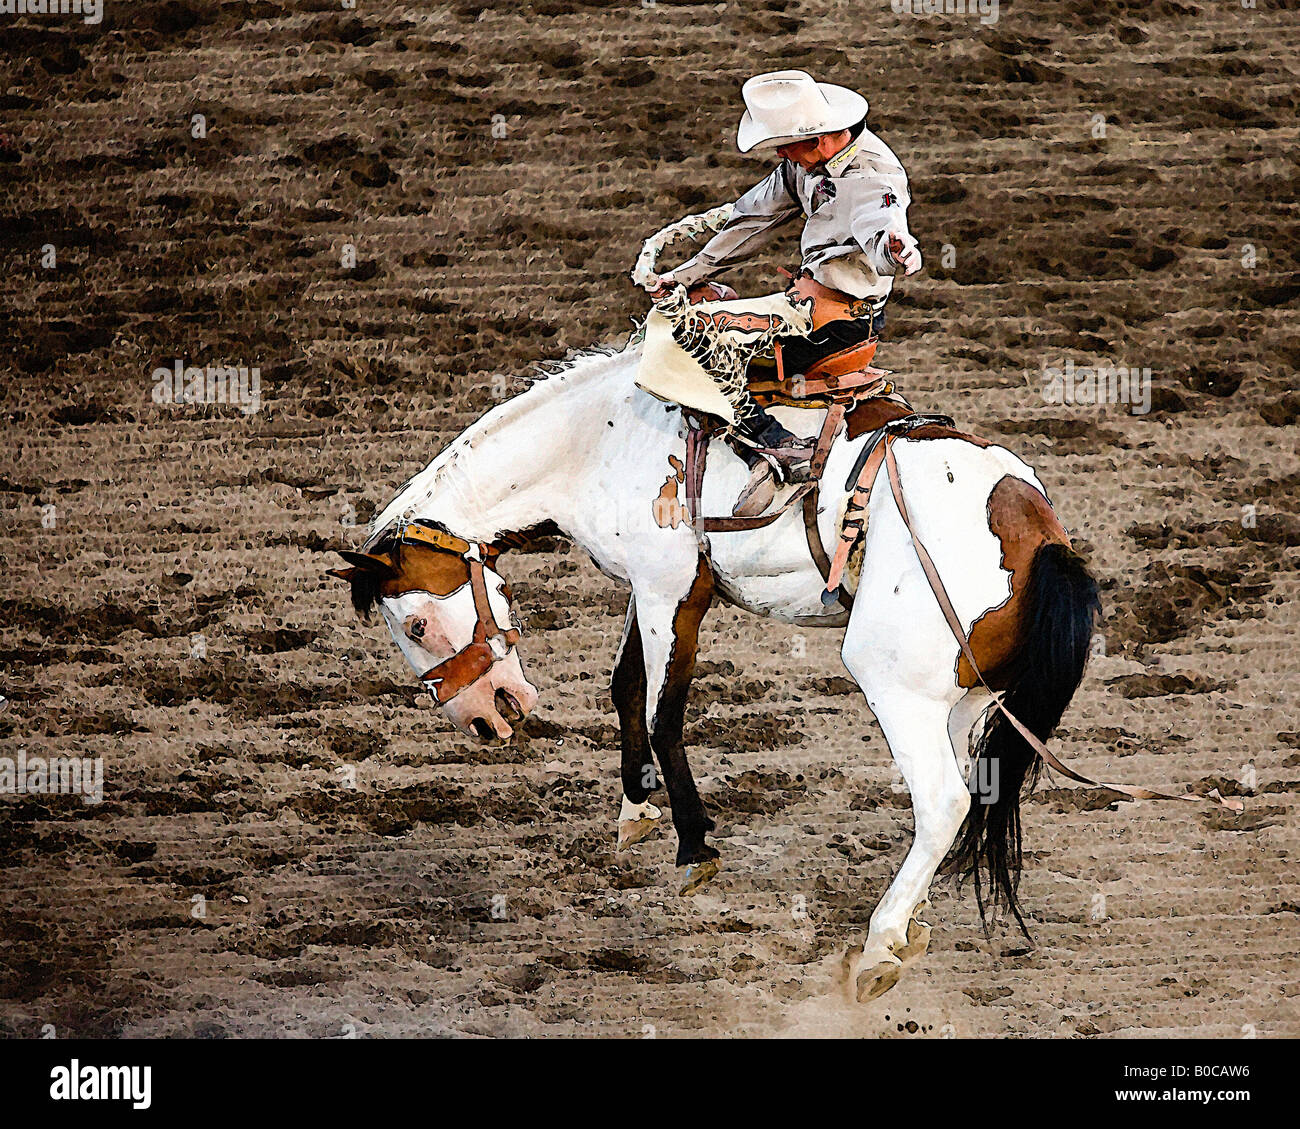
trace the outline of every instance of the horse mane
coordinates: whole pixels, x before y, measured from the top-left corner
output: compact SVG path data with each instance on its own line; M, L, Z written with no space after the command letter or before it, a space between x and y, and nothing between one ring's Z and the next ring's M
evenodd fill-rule
M545 398L557 396L590 379L603 376L609 361L627 354L640 344L635 338L621 345L600 345L573 351L561 360L536 361L522 378L528 386L509 399L496 405L473 422L426 466L404 482L385 506L380 509L371 526L363 551L375 553L393 532L393 513L404 513L412 506L407 496L416 490L426 495L443 472L462 441L472 445L479 435L508 426L533 409Z
M547 359L534 362L520 378L527 384L525 388L481 417L476 423L485 423L491 416L492 426L510 422L518 415L530 410L542 398L560 394L568 389L572 383L581 382L598 375L604 376L605 363L626 353L635 345L630 341L622 345L599 345L571 351L561 360Z
M523 378L532 386L547 381L552 377L573 371L592 363L618 356L627 351L633 345L630 340L622 345L598 345L571 351L561 360L554 359L537 361L531 367L531 373Z

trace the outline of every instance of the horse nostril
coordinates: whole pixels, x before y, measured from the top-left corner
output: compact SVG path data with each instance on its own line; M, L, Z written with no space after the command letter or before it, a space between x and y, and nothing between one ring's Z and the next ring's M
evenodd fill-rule
M495 704L498 711L507 722L513 724L521 720L525 716L525 712L515 697L503 689L497 689L495 696Z
M478 738L484 741L492 740L495 735L494 731L486 719L480 717L473 720L470 724L470 728Z
M405 628L407 636L417 642L423 639L427 626L427 621L423 618L410 617L407 621Z

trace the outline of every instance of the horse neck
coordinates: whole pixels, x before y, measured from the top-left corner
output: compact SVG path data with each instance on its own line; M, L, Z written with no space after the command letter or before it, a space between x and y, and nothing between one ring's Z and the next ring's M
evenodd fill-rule
M622 353L586 359L539 382L476 421L407 484L374 521L373 534L378 535L400 518L434 520L451 532L472 541L493 542L506 532L522 531L551 521L564 530L571 522L566 508L575 502L572 479L577 476L608 415L607 405L618 384L612 371L623 359Z

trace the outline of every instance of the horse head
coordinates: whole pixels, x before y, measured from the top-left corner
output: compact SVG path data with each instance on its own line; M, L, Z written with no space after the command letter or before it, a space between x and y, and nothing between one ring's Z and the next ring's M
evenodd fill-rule
M509 589L494 567L497 554L490 546L473 544L427 524L410 524L400 534L383 538L368 553L340 552L349 567L328 572L350 583L353 607L365 619L376 605L407 662L459 731L485 741L512 736L512 728L534 708L539 694L524 675L516 646L520 632L512 621Z

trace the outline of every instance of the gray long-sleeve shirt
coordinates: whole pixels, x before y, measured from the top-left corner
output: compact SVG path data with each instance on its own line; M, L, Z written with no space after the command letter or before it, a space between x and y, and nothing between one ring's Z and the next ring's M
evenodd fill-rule
M896 155L879 137L865 129L850 145L826 162L826 173L808 173L787 159L736 202L730 220L693 258L670 273L687 287L750 260L776 237L777 228L801 214L807 217L801 240L802 264L817 281L860 298L884 298L890 292L896 267L887 253L887 234L908 232L906 213L911 200L906 173Z

